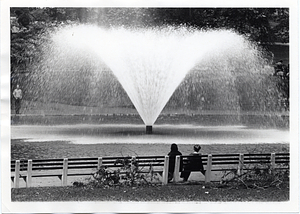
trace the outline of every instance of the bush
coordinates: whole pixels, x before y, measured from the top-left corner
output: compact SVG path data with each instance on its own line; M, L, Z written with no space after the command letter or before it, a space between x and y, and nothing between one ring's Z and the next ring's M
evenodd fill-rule
M243 169L243 173L238 173L238 170L233 170L225 172L220 182L221 186L229 186L232 188L244 187L245 188L256 188L265 189L271 187L276 187L280 189L281 185L289 181L289 170L288 165L284 164L280 165L276 170L272 168L271 164L257 164L246 168L248 169Z
M150 163L149 168L144 167L140 167L136 159L137 158L128 159L130 158L124 158L122 159L117 159L114 163L115 166L120 166L115 169L105 167L107 166L102 166L94 173L92 177L89 181L87 185L95 187L103 187L124 186L133 186L150 185L154 185L160 183L159 175L153 171L153 168Z

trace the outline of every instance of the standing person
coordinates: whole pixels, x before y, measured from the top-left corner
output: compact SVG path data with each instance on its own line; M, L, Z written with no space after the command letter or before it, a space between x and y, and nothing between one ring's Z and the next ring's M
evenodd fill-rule
M199 171L204 175L205 175L205 171L203 165L200 150L201 150L201 146L197 144L198 145L194 145L194 152L190 154L190 157L188 157L186 166L184 168L182 172L180 177L183 178L183 181L187 181L191 173L191 171Z
M16 114L19 114L20 112L21 104L22 94L22 90L21 90L19 85L18 84L16 88L13 92L13 95L15 99L15 110Z
M279 76L283 78L286 76L287 72L287 67L284 63L283 65L283 60L281 60L277 62L275 66L275 76Z
M181 157L182 153L178 150L178 148L177 144L173 143L171 146L171 150L168 154L169 158L169 165L168 178L168 182L170 182L173 178L174 171L175 167L175 162L176 156L180 155ZM182 165L180 162L180 170L178 171L181 171Z

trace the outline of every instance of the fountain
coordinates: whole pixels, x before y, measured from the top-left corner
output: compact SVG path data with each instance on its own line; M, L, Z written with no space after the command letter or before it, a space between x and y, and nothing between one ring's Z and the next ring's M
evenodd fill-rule
M151 134L154 123L174 92L182 83L188 74L193 73L202 77L220 76L225 79L230 91L227 99L233 101L234 110L239 111L238 91L234 86L237 77L247 78L251 76L255 78L264 71L265 62L259 49L244 37L230 30L215 30L205 31L184 27L143 28L131 29L122 27L105 29L98 26L86 25L79 25L62 28L52 35L52 42L46 49L46 56L35 71L40 73L34 82L40 81L39 85L44 85L39 91L49 95L55 94L52 99L72 101L79 98L83 102L87 99L97 95L98 88L106 82L103 76L111 71L126 92L146 126L146 133ZM110 87L115 87L116 81Z

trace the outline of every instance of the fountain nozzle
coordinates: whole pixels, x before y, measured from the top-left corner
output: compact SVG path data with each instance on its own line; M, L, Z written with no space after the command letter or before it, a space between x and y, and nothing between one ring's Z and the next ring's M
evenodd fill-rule
M148 126L147 124L146 129L146 134L152 134L152 126Z

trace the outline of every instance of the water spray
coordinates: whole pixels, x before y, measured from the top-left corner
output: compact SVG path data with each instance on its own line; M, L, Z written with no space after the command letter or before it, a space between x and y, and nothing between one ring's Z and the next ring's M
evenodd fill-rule
M231 79L235 72L254 73L260 69L260 55L255 46L242 36L230 30L203 31L194 29L165 27L167 28L135 29L116 28L106 29L95 26L81 26L63 28L53 35L51 50L56 52L53 59L49 59L43 67L45 75L56 79L51 81L45 79L45 83L50 84L49 90L54 91L57 87L57 97L67 94L76 97L87 97L80 90L86 89L82 86L95 86L99 83L95 77L99 73L89 76L88 72L92 73L97 69L82 69L87 65L95 65L88 61L84 61L85 57L92 56L92 59L97 58L107 68L111 70L126 92L146 126L146 134L152 134L152 125L146 124L154 124L159 115L171 97L190 71L198 67L201 78L221 76ZM233 100L234 94L223 99ZM68 61L69 58L74 58L74 63ZM65 89L64 93L60 92L60 88ZM49 47L45 53L49 56ZM57 86L57 78L61 86ZM232 89L228 94L235 93ZM40 79L40 70L38 70L38 75ZM83 87L70 87L74 85Z

